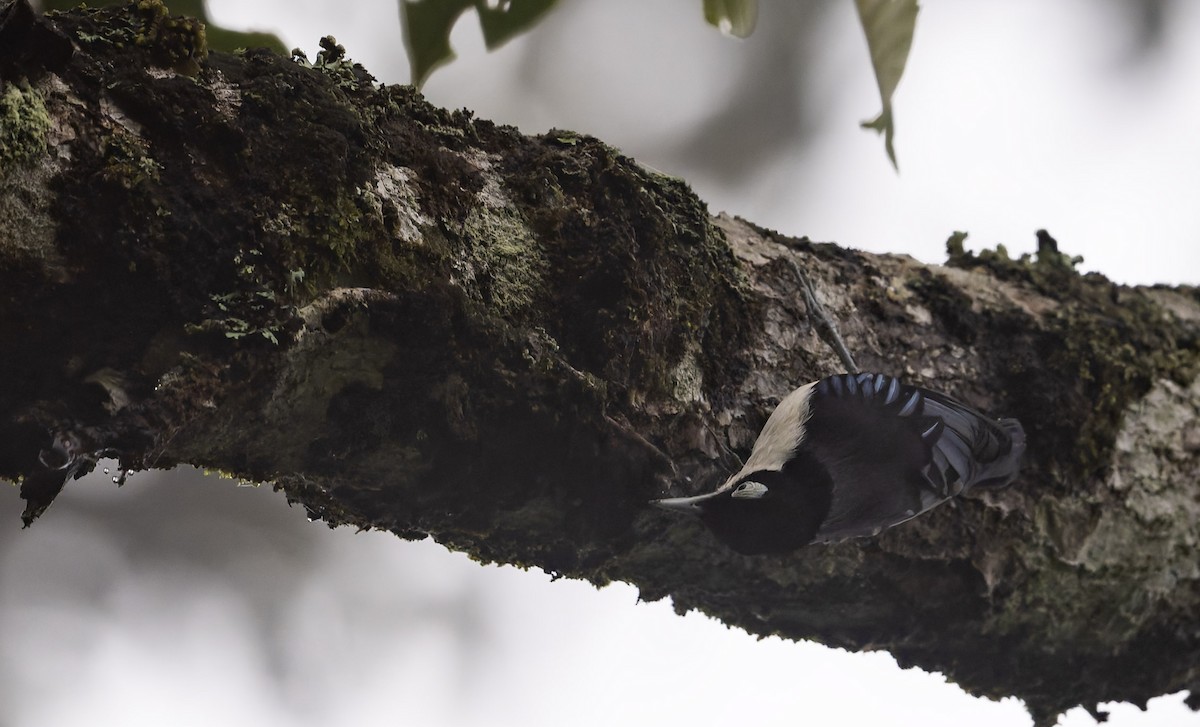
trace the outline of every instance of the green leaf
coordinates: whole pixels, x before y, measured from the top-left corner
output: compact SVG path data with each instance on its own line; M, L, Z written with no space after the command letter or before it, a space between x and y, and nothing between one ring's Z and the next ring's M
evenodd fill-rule
M477 9L487 50L495 50L513 37L527 30L558 2L556 0L476 0L475 4Z
M404 27L404 41L410 64L412 84L420 88L437 67L450 61L455 57L449 43L450 32L461 14L474 4L473 0L400 0L401 15Z
M894 167L898 170L893 144L894 128L892 97L903 74L911 46L919 7L917 0L854 0L867 41L882 103L882 112L874 119L862 122L862 126L884 134L886 151Z
M476 8L487 49L494 50L534 25L558 0L399 0L404 29L404 41L410 63L412 83L420 88L436 68L454 59L455 55L450 46L450 33L462 14L472 7Z
M287 49L279 38L273 33L261 31L237 31L215 25L208 19L205 0L168 0L167 5L172 14L195 18L204 23L207 47L212 50L231 52L239 48L266 47L282 55L287 55ZM58 10L65 11L80 5L80 0L41 0L41 10ZM128 0L88 0L87 5L93 8L128 4Z
M757 0L704 0L704 10L705 20L725 33L741 38L745 38L751 35L755 28L757 19Z

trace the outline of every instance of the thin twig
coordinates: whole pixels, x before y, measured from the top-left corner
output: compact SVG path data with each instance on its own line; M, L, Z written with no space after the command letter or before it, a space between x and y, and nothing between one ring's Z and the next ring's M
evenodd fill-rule
M723 451L727 455L732 458L737 464L735 471L739 470L743 467L744 463L740 457L725 443L724 439L711 429L707 424L703 424L705 428L716 443Z
M786 258L800 282L801 288L810 317L813 321L818 333L836 352L849 373L859 373L859 369L845 344L832 319L824 308L817 300L814 287L809 278L790 256Z
M662 450L639 433L631 426L606 414L603 416L605 421L628 440L639 446L648 454L650 459L657 462L659 466L670 471L671 479L678 479L678 471L671 457Z

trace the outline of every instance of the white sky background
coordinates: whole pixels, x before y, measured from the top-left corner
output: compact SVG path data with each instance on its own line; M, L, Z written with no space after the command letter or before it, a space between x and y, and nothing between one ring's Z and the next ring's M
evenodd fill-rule
M855 654L770 639L761 642L693 614L679 619L666 603L638 604L631 586L601 589L508 568L482 567L433 545L312 525L274 493L183 473L137 475L119 492L100 473L74 484L34 528L19 533L15 492L0 495L0 723L5 727L88 725L416 725L433 727L649 724L814 724L1029 725L1020 704L973 699L935 675L899 670L887 654ZM951 230L969 230L968 248L1003 242L1013 254L1033 251L1035 229L1047 227L1067 253L1084 255L1085 267L1126 283L1200 283L1200 44L1200 3L1181 2L1169 19L1166 43L1137 63L1116 1L928 0L919 19L913 54L896 98L900 176L891 171L879 138L856 127L879 109L864 46L849 0L823 2L802 14L793 3L763 2L759 31L746 43L726 39L704 24L697 0L575 0L500 53L485 55L474 18L465 16L453 36L460 60L434 74L425 91L431 100L536 133L556 126L596 135L657 168L689 180L713 210L739 214L785 233L940 262ZM333 34L382 81L408 80L394 0L331 3L326 0L209 1L218 23L272 29L314 57L320 35ZM1178 695L1153 701L1149 713L1118 705L1108 724L1114 727L1200 724ZM733 99L738 105L708 135L695 131ZM1080 709L1062 721L1070 727L1094 724Z

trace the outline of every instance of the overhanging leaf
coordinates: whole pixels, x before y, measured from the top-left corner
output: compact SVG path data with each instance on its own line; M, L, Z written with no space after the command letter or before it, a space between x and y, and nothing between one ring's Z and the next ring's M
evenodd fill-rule
M476 5L486 46L490 50L494 50L533 25L556 4L558 0L476 0Z
M756 25L757 17L757 0L704 0L704 10L705 20L725 33L741 38L745 38L751 35Z
M854 0L865 33L882 104L882 111L876 118L862 123L863 127L873 129L884 135L887 154L894 167L898 168L893 146L894 126L892 97L903 74L911 46L919 7L917 0Z
M405 46L409 58L412 84L420 88L436 68L454 59L455 55L450 45L450 33L463 12L473 7L477 10L487 50L494 50L533 25L556 4L558 0L400 0Z
M473 0L400 0L405 45L410 64L412 84L420 88L436 67L451 61L455 57L449 42L450 32L462 13L474 5Z

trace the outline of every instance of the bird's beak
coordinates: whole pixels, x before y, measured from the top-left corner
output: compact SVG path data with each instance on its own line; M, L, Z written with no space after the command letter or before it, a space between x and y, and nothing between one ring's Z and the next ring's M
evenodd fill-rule
M711 493L692 497L676 498L671 498L652 500L651 504L662 509L678 513L683 513L698 516L703 512L702 503L715 497L718 493Z

